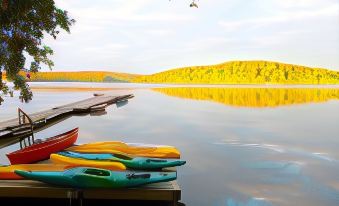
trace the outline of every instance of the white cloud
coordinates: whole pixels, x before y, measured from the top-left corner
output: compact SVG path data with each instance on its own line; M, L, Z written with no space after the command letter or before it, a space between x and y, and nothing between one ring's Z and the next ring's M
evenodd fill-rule
M148 34L156 36L165 36L172 35L175 33L171 30L167 29L149 29L151 30L144 31Z
M334 17L338 16L338 11L339 7L338 4L329 7L313 11L307 11L289 12L285 12L279 15L275 16L270 16L258 18L249 19L245 19L233 21L220 21L219 24L221 26L229 31L232 31L244 28L257 28L262 27L269 26L273 24L288 23L296 21L302 21L308 19L323 17Z
M170 68L189 65L210 64L239 59L264 59L282 61L313 66L318 66L339 69L339 17L339 0L226 0L209 0L199 2L199 9L193 9L188 6L189 1L145 0L71 0L67 1L57 0L57 4L60 8L68 10L70 14L77 22L71 29L71 34L62 33L56 41L46 37L45 42L53 48L55 52L53 59L56 65L54 70L100 70L104 68L116 71L139 73L151 73Z
M121 56L124 51L128 48L128 45L122 44L109 44L105 45L101 46L103 47L91 46L87 47L80 51L79 52L85 56L87 56L93 58L117 58Z
M276 1L276 5L280 8L286 9L299 8L305 9L306 8L320 8L324 5L332 4L330 5L338 4L338 1L336 0L285 0L281 1Z
M154 22L159 21L180 21L193 20L192 16L188 15L184 13L170 12L166 12L154 10L150 10L154 4L154 1L150 0L145 0L131 1L125 0L123 1L104 1L106 2L101 4L97 3L94 3L89 6L85 7L77 7L77 5L68 5L69 9L71 12L70 14L80 21L89 21L99 23L105 23L115 21L134 21L138 22L143 21L150 21Z

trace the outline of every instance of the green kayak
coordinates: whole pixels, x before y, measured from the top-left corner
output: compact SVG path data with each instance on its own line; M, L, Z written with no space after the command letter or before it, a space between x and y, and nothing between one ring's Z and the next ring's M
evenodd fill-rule
M118 154L98 153L100 154L90 153L80 153L67 151L63 151L58 153L60 155L73 158L84 159L88 160L107 161L111 161L123 163L125 166L131 169L145 170L156 169L160 169L168 167L172 167L184 165L187 161L172 159L162 159L154 158L136 157L132 157L124 155Z
M29 171L15 170L15 173L27 179L35 180L51 184L70 187L79 188L120 188L133 187L147 184L160 182L171 181L176 179L176 172L142 172L124 171L124 172L93 168L85 167L78 167L70 169L61 172L51 171L45 171L35 172Z

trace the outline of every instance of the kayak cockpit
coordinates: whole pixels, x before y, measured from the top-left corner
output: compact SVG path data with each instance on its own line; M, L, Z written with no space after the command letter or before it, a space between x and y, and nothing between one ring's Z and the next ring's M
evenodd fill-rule
M133 158L126 155L120 154L112 154L112 156L113 156L120 159L127 160L132 160Z
M105 177L110 176L110 172L106 170L95 169L93 168L89 168L85 170L84 173L89 175L100 176L104 177L105 175Z
M126 178L129 179L149 179L151 176L151 174L138 174L133 173L129 174L126 174Z

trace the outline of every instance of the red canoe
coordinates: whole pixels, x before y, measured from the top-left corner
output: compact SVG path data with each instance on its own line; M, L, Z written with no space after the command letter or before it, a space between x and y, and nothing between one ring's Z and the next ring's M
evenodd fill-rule
M49 159L50 155L50 154L58 152L67 148L73 145L77 139L78 135L78 128L69 131L65 133L52 137L49 138L41 142L35 143L34 144L23 149L18 150L14 152L7 154L8 159L10 160L11 164L27 164L37 162L42 160Z

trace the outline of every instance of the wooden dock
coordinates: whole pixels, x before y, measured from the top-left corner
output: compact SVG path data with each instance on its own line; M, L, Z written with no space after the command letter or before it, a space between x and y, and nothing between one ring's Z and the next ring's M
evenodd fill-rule
M56 199L61 200L69 200L70 204L74 202L80 205L86 204L91 201L96 205L100 205L100 202L104 201L113 202L120 201L161 202L161 205L177 205L181 197L181 190L176 181L151 184L141 187L122 189L81 189L62 187L58 187L36 181L26 180L0 180L0 197L1 201L4 205L11 204L16 201L23 201L19 204L25 204L33 200L37 201L39 205L61 205L59 204L54 204ZM97 96L84 100L43 111L31 114L26 114L19 110L19 114L18 118L10 120L4 122L0 122L0 141L9 139L15 141L30 135L34 132L44 129L74 115L88 114L92 112L100 112L108 106L115 103L123 105L127 100L133 97L133 95L113 96L107 96ZM6 144L0 143L0 148ZM138 202L137 205L143 205Z
M120 102L125 101L133 97L130 93L129 95L115 96L110 96L106 95L100 96L96 96L84 100L61 106L38 112L31 114L25 114L22 110L18 109L18 118L13 119L2 122L0 122L0 139L7 138L14 138L18 139L22 137L28 136L34 132L38 131L51 125L56 121L65 118L69 117L73 115L86 114L93 112L97 112L104 109L108 106Z
M5 198L27 198L32 199L36 198L41 199L41 198L48 199L68 199L71 201L78 202L80 205L87 200L110 200L114 201L118 200L149 201L160 201L165 203L161 205L171 205L176 206L181 198L181 191L176 181L167 182L150 184L142 187L122 189L77 189L51 186L47 184L35 181L27 180L0 180L0 199Z

